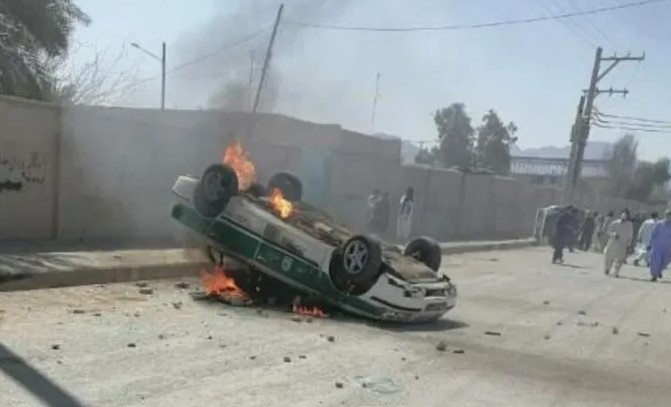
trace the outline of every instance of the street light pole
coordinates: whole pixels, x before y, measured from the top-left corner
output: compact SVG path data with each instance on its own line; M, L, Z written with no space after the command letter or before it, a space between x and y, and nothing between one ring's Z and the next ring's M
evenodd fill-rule
M165 110L165 106L166 84L166 44L164 41L162 44L162 55L161 59L162 71L162 79L161 100L161 110Z
M165 104L166 82L166 44L164 41L162 44L162 52L160 57L142 47L137 43L132 42L131 45L144 53L154 59L161 63L162 71L162 78L161 101L161 110L165 110Z

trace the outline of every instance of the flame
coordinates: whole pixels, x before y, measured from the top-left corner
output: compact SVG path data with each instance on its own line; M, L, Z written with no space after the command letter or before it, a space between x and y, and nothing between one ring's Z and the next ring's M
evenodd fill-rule
M327 318L328 314L325 313L320 309L316 307L311 307L313 308L308 307L293 305L293 310L292 308L293 313L300 315L315 317L322 318Z
M236 173L238 180L239 190L243 191L249 188L256 179L256 170L254 165L250 159L247 153L244 149L240 141L236 141L227 147L224 152L222 158L222 162L230 166Z
M249 299L248 295L238 287L234 280L226 271L222 265L216 265L212 273L204 271L201 272L201 279L204 290L207 295L223 295L229 298L239 299L247 302Z
M285 219L291 215L293 211L293 204L289 201L284 198L281 191L277 188L273 188L273 189L269 198L268 203L271 208L280 218Z

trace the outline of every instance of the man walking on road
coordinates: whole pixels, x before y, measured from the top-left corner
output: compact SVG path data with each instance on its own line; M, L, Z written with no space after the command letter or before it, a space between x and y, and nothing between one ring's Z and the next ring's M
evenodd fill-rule
M622 213L619 219L611 223L608 230L609 238L608 242L604 251L604 271L607 276L610 272L611 268L615 265L615 276L619 278L619 273L626 257L629 244L633 237L633 226L631 222L629 210L625 209Z
M588 251L592 243L592 239L595 227L595 219L599 213L594 212L588 214L583 223L581 227L579 240L578 244L578 248L583 251Z
M652 212L650 218L644 221L640 227L637 238L638 244L635 251L635 257L633 263L637 267L641 261L645 261L646 265L650 266L650 245L652 234L654 227L658 221L658 212Z
M572 232L572 228L574 221L573 216L574 208L569 205L559 215L555 225L552 243L554 250L552 259L552 263L563 263L563 250L569 241Z
M655 225L652 234L650 244L650 265L651 281L657 281L658 278L662 278L662 271L668 266L671 261L671 210L667 210L665 213L665 219Z

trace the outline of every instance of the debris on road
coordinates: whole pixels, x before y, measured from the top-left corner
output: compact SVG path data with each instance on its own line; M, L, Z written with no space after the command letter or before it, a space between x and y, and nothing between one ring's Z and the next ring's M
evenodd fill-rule
M546 300L544 300L543 303L545 305L550 305L550 301Z
M103 315L99 312L96 312L92 315L96 317L100 317Z
M466 352L462 349L456 349L451 353L458 354L463 354Z
M166 339L166 335L164 334L159 334L158 337L159 340L163 340Z
M335 342L336 339L335 336L329 335L327 338L328 342Z
M639 336L644 337L649 337L650 335L650 333L642 331L639 331L638 334Z
M446 351L447 347L447 343L445 340L441 340L436 346L436 350L442 352Z
M252 357L251 355L249 359L251 360L255 360L256 358L256 356L252 355Z
M547 335L544 335L544 339L547 340L551 339L551 336L549 334L545 334Z
M299 355L299 359L305 359L308 358L304 355Z
M82 309L75 309L71 311L73 314L83 314L86 312Z
M136 284L134 285L139 288L144 288L148 287L148 283L143 281L142 281L134 283Z
M303 322L303 320L300 316L296 315L293 315L295 316L291 316L293 317L291 318L293 322L299 322L297 323Z
M501 336L501 332L495 331L485 331L484 333L485 335L496 336Z
M377 393L384 394L390 394L399 392L401 390L399 386L392 379L386 378L362 378L360 377L358 378L361 382L361 387L372 391Z
M558 326L562 326L563 325L562 321L559 321L555 324Z
M175 284L174 283L174 287L180 289L186 289L190 288L190 284L185 282L179 282Z
M613 327L612 330L612 334L615 335L619 334L619 331L617 327Z
M136 346L136 344L134 343L128 343L127 346L129 348L135 348Z
M140 288L139 291L140 294L147 295L152 295L154 292L155 291L151 288Z
M51 347L52 350L58 350L60 349L60 345L58 344L53 344Z
M284 357L283 360L285 363L289 363L291 362L291 358L289 357Z
M335 382L335 387L339 389L342 389L344 385L342 384L344 383L339 382Z
M581 310L577 312L579 313L577 314L582 315L586 315L586 311L582 310Z
M183 304L182 302L172 302L172 305L174 309L178 310L182 308Z

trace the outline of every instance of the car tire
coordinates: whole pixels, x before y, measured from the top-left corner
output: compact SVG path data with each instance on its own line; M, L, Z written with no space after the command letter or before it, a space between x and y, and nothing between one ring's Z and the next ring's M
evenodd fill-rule
M412 257L423 263L428 267L435 271L439 271L442 259L442 253L439 244L433 239L426 237L421 237L411 240L404 250L404 256Z
M381 248L380 242L370 236L358 235L351 238L345 242L338 254L339 262L336 264L335 271L339 278L350 284L357 285L374 281L379 274L382 263Z
M220 214L225 208L231 197L237 195L239 190L237 176L234 170L229 166L222 164L214 164L207 168L204 172L194 192L194 197L193 201L196 211L202 216L208 218L214 217Z
M276 188L280 190L285 199L296 202L302 200L302 183L296 175L288 172L280 172L271 177L268 183L268 191L269 193Z

